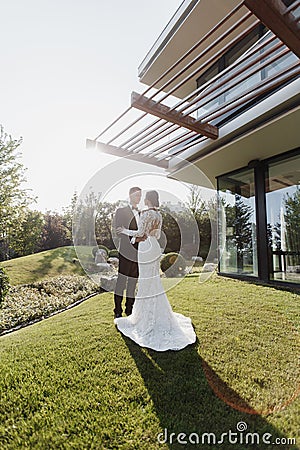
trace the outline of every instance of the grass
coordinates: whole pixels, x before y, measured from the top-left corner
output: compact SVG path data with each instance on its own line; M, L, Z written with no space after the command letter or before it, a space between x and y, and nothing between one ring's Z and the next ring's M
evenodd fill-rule
M74 247L70 246L67 246L41 252L30 255L1 262L1 267L5 267L12 285L25 284L31 283L42 279L59 275L72 275L70 274L84 275L84 272L79 264L74 264L73 259L77 258Z
M223 432L235 432L237 423L243 421L248 425L247 431L259 433L261 440L264 433L271 433L271 443L277 439L297 438L298 444L290 445L286 443L278 447L284 449L300 449L299 423L300 401L296 396L299 386L299 295L225 278L215 277L200 285L196 274L189 276L167 293L173 309L191 317L198 336L198 343L178 352L169 351L161 353L141 348L117 332L112 321L113 297L110 293L99 295L70 310L1 338L0 357L0 449L134 449L138 450L196 448L211 449L274 449L278 446L263 443L250 445L244 443L245 434L239 436L239 445L201 443L202 433L215 433L218 440ZM180 433L197 433L200 437L200 444L179 444L175 438ZM158 444L157 435L167 429L167 443ZM170 444L170 433L176 433L172 438L174 443Z

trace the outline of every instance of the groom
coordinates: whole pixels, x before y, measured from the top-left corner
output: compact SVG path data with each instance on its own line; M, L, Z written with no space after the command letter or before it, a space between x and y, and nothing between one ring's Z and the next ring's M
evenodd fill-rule
M126 294L125 311L126 315L131 315L135 297L135 292L138 276L138 264L137 260L138 242L143 240L146 238L136 238L136 243L131 245L130 237L124 234L120 234L119 253L119 261L118 276L114 296L114 301L115 305L114 312L114 317L117 318L122 316L122 302L125 289L126 289ZM138 230L139 214L137 206L140 202L141 198L141 189L138 187L132 187L129 191L129 205L125 207L117 209L115 215L115 228L123 227L127 229L134 230Z

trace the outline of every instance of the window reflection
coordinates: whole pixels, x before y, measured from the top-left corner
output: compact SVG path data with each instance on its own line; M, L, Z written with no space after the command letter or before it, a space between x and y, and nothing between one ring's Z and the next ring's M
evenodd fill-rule
M252 169L230 176L224 176L219 179L219 200L222 204L225 212L225 219L219 222L220 228L219 233L221 246L224 250L220 262L220 271L226 273L246 274L252 276L257 276L256 226L255 205L255 196L254 173Z
M269 253L270 279L300 283L300 156L269 165L269 172L266 185L267 224Z

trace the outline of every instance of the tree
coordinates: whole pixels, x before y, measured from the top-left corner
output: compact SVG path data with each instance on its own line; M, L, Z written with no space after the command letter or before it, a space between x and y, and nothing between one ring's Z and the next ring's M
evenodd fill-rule
M190 187L190 191L186 205L190 210L194 216L198 226L200 241L199 255L204 259L206 259L210 248L212 235L211 234L212 230L212 226L211 221L213 220L217 221L216 213L217 209L216 201L214 200L207 201L203 200L202 193L200 186L192 185Z
M44 222L44 218L42 213L38 211L33 211L27 208L19 213L18 226L14 227L11 232L10 239L10 248L13 253L13 255L17 257L32 254L39 250L39 244L41 240L43 231Z
M95 231L97 243L104 245L110 249L115 247L113 238L112 233L112 225L114 217L115 212L120 202L115 203L105 202L99 202L96 213L95 220Z
M244 201L240 195L236 194L235 199L235 203L233 206L229 205L225 205L226 223L226 227L229 227L233 229L231 240L231 242L234 246L236 250L237 258L237 267L238 271L243 271L243 257L246 252L252 249L252 226L251 219L253 214L253 210L251 207L244 203Z
M111 249L115 247L112 234L112 225L115 212L120 202L113 203L101 201L101 193L96 194L92 190L83 198L76 201L73 210L73 216L72 221L76 236L76 245L86 245L88 246L93 245L95 237L97 243L105 246Z
M63 207L63 211L62 218L63 224L66 230L66 234L68 242L71 244L73 240L72 234L73 218L75 213L76 207L76 205L78 201L78 195L76 191L75 191L71 199L71 201L70 205L64 208Z
M163 221L162 222L162 229L165 235L166 239L166 246L167 252L177 252L180 250L181 242L180 230L178 224L178 218L176 218L176 213L170 210L170 209L167 205L163 205L160 209L162 216Z
M278 250L278 252L281 248L281 226L280 222L277 222L273 224L269 223L267 225L267 238L268 246L270 251L274 250Z
M300 254L300 189L297 185L296 191L292 194L287 194L284 200L285 211L284 215L286 232L286 242L288 250L293 253L291 260L294 265L299 264Z
M68 230L64 224L63 217L57 212L47 211L44 215L44 223L42 231L41 239L39 244L40 250L46 250L64 246L71 244L68 238Z
M90 246L94 244L95 221L97 213L100 207L101 201L101 193L96 194L92 191L86 195L83 200L81 197L77 202L74 210L73 219L73 230L75 230L76 238L76 245L85 245Z
M10 257L10 238L12 231L20 225L19 217L23 212L34 200L29 194L29 189L24 189L23 184L26 180L25 175L26 170L23 165L19 160L20 154L16 151L21 144L22 140L14 140L4 132L3 127L0 125L0 177L1 181L0 188L0 260L7 259Z
M200 218L202 214L207 212L207 205L205 201L203 200L200 186L195 185L191 185L190 188L190 192L188 196L188 199L186 203L187 206L190 210L194 216L196 220Z

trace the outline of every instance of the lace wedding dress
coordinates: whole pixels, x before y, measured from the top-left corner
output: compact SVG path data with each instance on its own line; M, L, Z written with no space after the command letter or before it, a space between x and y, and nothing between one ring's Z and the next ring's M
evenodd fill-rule
M132 312L131 316L118 318L114 320L117 327L124 335L130 338L142 347L146 347L158 351L175 350L179 350L195 342L196 336L191 321L191 319L173 311L163 288L160 278L160 263L161 251L157 238L159 240L162 221L161 215L157 210L149 209L141 214L137 231L127 230L123 230L123 233L133 236L131 241L134 243L137 236L147 235L147 239L139 243L138 254L139 273L138 286L138 290ZM154 226L157 228L153 231Z

